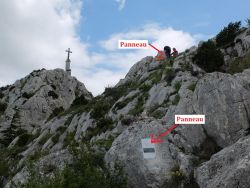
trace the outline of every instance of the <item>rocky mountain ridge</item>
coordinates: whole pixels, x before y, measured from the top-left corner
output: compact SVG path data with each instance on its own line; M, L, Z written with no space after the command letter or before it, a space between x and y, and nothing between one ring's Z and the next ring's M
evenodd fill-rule
M13 85L1 89L0 96L1 108L0 115L0 133L1 149L8 152L2 152L6 158L3 162L8 164L8 175L0 171L0 180L5 187L10 187L11 183L15 185L26 183L29 176L27 161L33 161L39 174L50 176L57 170L61 170L68 164L73 163L73 155L70 150L72 144L81 143L88 145L96 152L103 155L105 163L112 166L116 161L120 162L127 177L129 187L228 187L248 187L250 180L249 127L250 113L250 69L245 69L242 73L232 74L217 72L207 73L192 62L197 51L197 47L193 47L178 55L173 64L156 62L153 57L145 57L131 68L125 78L112 88L107 88L103 94L94 98L86 89L84 85L74 78L69 76L62 70L58 69L49 71L45 70L34 71L28 76L18 81ZM164 142L156 145L156 158L151 160L143 158L142 152L141 139L148 138L153 134L157 135L174 123L174 114L206 114L206 125L196 125L180 126L164 138ZM249 28L235 38L234 45L221 50L228 65L233 63L237 58L248 57L250 50L250 41Z

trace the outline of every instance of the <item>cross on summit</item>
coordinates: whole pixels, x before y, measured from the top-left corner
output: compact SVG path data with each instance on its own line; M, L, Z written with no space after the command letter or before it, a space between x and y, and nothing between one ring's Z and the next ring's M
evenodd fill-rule
M66 49L65 52L68 52L67 60L69 60L70 53L72 53L72 50L71 52L69 47L67 51Z
M65 68L65 72L66 71L68 75L71 75L70 62L71 62L69 58L70 57L70 53L72 53L72 50L71 52L69 47L68 50L66 50L64 51L68 53L67 56Z

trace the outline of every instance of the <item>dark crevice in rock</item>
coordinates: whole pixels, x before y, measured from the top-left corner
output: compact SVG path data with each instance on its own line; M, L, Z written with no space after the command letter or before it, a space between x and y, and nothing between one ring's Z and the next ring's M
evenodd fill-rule
M196 166L197 166L202 163L206 161L210 160L211 156L216 153L220 151L222 149L211 136L208 135L205 129L204 128L204 132L206 136L206 138L202 144L201 144L199 148L194 148L194 150L193 154L198 157L197 161L195 161Z
M197 182L195 180L193 176L191 177L186 177L182 171L181 170L179 165L175 165L170 171L168 175L170 176L170 178L164 182L161 188L199 188L199 186Z
M48 94L48 96L52 97L54 99L58 99L58 95L53 91L49 91Z
M250 120L249 113L247 112L249 112L245 103L244 102L243 100L243 105L245 110L248 122L248 128L250 128Z
M245 130L245 136L246 136L250 135L250 126L249 128ZM250 123L250 122L249 121L249 123Z

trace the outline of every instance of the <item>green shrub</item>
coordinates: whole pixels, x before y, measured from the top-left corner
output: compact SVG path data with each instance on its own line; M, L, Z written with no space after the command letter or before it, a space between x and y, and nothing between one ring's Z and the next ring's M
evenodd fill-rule
M100 99L102 100L99 100L94 104L93 109L90 114L93 119L99 119L105 116L105 114L109 111L110 107L110 105L106 100Z
M22 95L22 97L28 99L32 97L33 95L34 97L34 93L30 93L24 92Z
M154 111L151 115L153 117L157 119L160 119L166 114L160 111L156 111L158 110Z
M62 107L58 107L60 108L55 108L52 113L49 117L47 121L51 120L52 119L57 116L63 112L64 112L64 108Z
M148 92L151 88L152 86L148 84L144 84L140 86L139 89L143 92Z
M120 98L123 96L127 95L129 92L135 89L137 89L138 85L137 82L134 82L130 81L132 82L127 82L124 84L117 87L112 87L114 88L109 87L105 88L104 95L105 97L110 98L111 98L110 103L112 105Z
M4 177L8 177L9 173L9 165L5 158L1 158L3 157L1 155L0 164L0 177L3 176ZM0 181L0 185L1 187L1 183Z
M97 121L96 125L97 126L93 128L91 127L88 128L86 134L85 139L88 140L89 140L94 136L100 135L102 133L107 131L108 130L114 129L113 128L113 123L114 123L110 117L106 117L108 118L102 118Z
M11 85L7 85L3 87L0 87L0 91L4 91L8 89L10 86Z
M27 188L45 188L43 187L50 188L80 188L84 187L89 188L96 188L100 187L107 188L127 188L127 178L123 171L122 165L115 163L114 170L111 172L104 164L103 155L97 154L92 151L87 149L81 148L81 152L77 150L74 154L73 164L66 166L62 171L54 172L55 175L49 177L45 175L41 176L41 174L35 169L34 165L30 165L29 170L30 178L29 176L27 183L22 187ZM54 170L54 166L49 168L49 173Z
M152 73L150 75L148 79L152 81L153 84L156 84L160 82L162 77L163 69L158 69L160 70L155 71Z
M126 125L128 126L135 120L131 117L123 117L119 120L121 120L122 125Z
M39 151L35 151L32 155L31 154L28 158L29 161L33 161L33 162L37 161L42 157L47 155L50 153L48 151L44 151L38 150Z
M85 101L83 97L76 98L71 105L69 109L65 110L64 112L59 115L62 116L63 116L71 114L73 119L74 115L84 112L89 112L95 104L97 100L99 100L97 95L97 97L92 99L93 100L89 100L86 104L84 101ZM71 123L69 122L67 121L67 123Z
M180 180L184 177L184 175L182 171L181 171L179 166L175 165L177 166L175 166L170 170L169 175L173 177L177 177L181 179Z
M7 147L16 137L21 135L27 133L27 131L21 128L16 126L15 122L13 119L12 122L10 126L5 130L2 131L3 135L4 133L4 138L5 139L1 140L1 144L2 144ZM13 118L14 119L15 119L16 115L16 113Z
M55 108L53 111L53 115L56 116L63 112L64 110L64 108L62 107L58 107L60 108Z
M205 42L198 48L197 53L193 58L193 60L196 64L202 68L207 72L210 72L219 71L221 66L224 64L224 58L220 50L216 49L215 43L210 40L206 42Z
M174 86L174 87L176 91L177 93L181 87L181 82L177 82Z
M72 104L72 106L84 105L88 104L88 100L86 99L84 95L80 95L82 96L75 98L75 99Z
M250 28L250 18L248 18L247 20L246 18L246 23L248 28Z
M70 145L74 139L75 133L73 132L68 132L64 140L64 145L63 143L64 147L65 147Z
M68 117L64 124L64 125L69 126L71 124L72 120L74 117L74 115L72 115Z
M119 110L125 107L128 103L129 101L130 103L129 99L130 101L130 98L126 98L125 100L117 102L112 110L114 112L117 110Z
M165 80L169 83L171 83L171 82L175 77L176 75L173 69L165 69L165 73L166 75L164 79Z
M187 62L180 64L181 66L181 70L184 71L192 71L193 70L191 65Z
M97 127L102 130L104 130L101 132L105 132L103 131L113 128L113 122L112 118L108 117L106 118L101 118L97 123Z
M111 136L107 139L101 139L95 142L94 144L100 147L106 148L104 149L107 151L108 151L112 145L113 141L114 141L114 137Z
M177 105L179 102L180 98L181 97L177 94L172 102L172 105Z
M34 138L35 137L31 134L25 133L21 135L20 135L18 140L17 143L18 146L22 147L26 145L31 142Z
M114 112L117 110L119 110L123 108L137 96L135 95L136 96L128 97L122 101L116 103L112 110Z
M60 135L58 133L51 138L53 143L56 144L59 140Z
M55 130L60 132L60 134L63 134L67 128L68 127L62 126L56 129L58 130Z
M185 180L185 177L182 171L181 171L179 166L175 166L175 168L174 166L168 174L170 176L170 180L166 181L163 186L165 188L166 186L166 188L170 187L171 188L180 187L181 183Z
M100 99L96 101L90 114L90 116L96 120L96 126L95 128L89 127L87 130L87 132L85 138L87 140L91 139L91 137L98 135L108 130L113 128L113 122L111 118L109 117L105 117L111 106L109 105L111 104L106 101L108 100Z
M144 108L143 107L145 103L149 96L150 95L146 92L144 93L140 96L138 97L135 107L129 111L129 115L130 114L135 116L138 115L143 112Z
M196 87L196 84L198 83L192 83L194 84L190 84L188 87L189 90L194 91Z
M239 57L232 62L229 67L227 71L228 73L233 74L241 72L245 69L246 69L250 68L250 55L246 55L245 57Z
M45 174L48 174L53 172L57 169L55 165L51 164L47 164L43 166L43 169L42 169Z
M7 106L7 104L5 103L0 102L0 115L6 110Z
M217 34L216 39L216 45L219 47L221 47L228 44L232 43L237 34L240 30L241 26L241 22L240 21L238 22L230 22L227 27L225 27Z
M129 114L134 115L138 115L143 112L144 108L143 110L143 106L147 98L147 96L144 97L143 95L139 97L138 96L137 102L134 108L129 111Z
M0 93L0 98L1 100L4 96L4 95L1 91Z

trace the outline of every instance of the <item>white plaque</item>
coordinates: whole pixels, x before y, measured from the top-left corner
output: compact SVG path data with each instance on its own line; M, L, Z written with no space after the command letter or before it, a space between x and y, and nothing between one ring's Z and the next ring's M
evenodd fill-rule
M151 143L151 139L149 138L144 138L146 139L141 139L142 146L142 150L144 159L154 159L156 155L155 146L156 145Z

